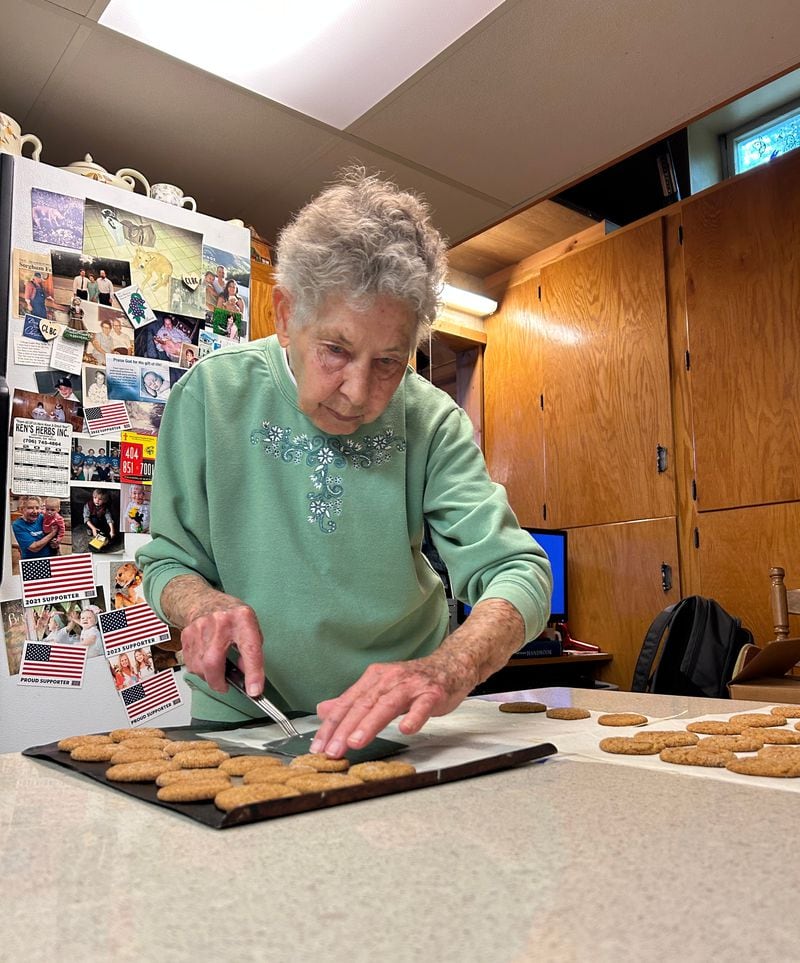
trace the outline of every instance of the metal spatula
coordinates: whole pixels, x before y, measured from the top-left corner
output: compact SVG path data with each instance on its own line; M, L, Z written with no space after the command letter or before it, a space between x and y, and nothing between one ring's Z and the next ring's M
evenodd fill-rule
M276 722L286 734L287 738L271 741L264 744L265 751L293 757L310 753L310 745L316 733L310 732L301 734L287 716L262 694L258 697L251 697L246 693L244 674L229 658L226 662L225 678L227 682ZM361 749L349 749L345 757L352 763L381 759L407 748L406 744L386 739L378 738Z

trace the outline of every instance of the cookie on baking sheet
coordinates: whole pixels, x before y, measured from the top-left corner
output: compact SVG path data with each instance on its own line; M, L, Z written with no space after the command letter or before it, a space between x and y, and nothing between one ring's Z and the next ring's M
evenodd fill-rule
M662 747L655 742L649 742L641 740L637 740L630 737L608 737L599 741L599 748L603 751L609 753L628 755L653 755L659 753Z
M113 741L109 735L105 734L88 734L86 735L77 735L63 738L56 744L59 750L70 752L79 745L85 745L92 744L97 745L104 744L108 745Z
M111 781L132 782L154 782L161 773L169 770L174 764L168 760L145 761L125 763L112 765L105 773L107 779Z
M124 743L118 744L114 744L116 750L110 758L110 761L114 764L120 763L164 759L168 758L162 749L154 748L137 748L138 740L129 740Z
M255 803L283 798L294 797L301 795L299 791L282 784L268 783L260 783L254 785L240 786L221 790L214 798L214 805L222 811L229 812L241 806Z
M298 766L281 765L277 766L267 766L255 767L244 773L243 783L247 785L259 783L286 783L291 779L304 774L313 774L318 771L306 766Z
M776 715L781 716L786 719L796 718L800 718L800 705L782 705L778 706L775 706L770 709L770 713Z
M547 706L540 702L513 701L511 702L504 702L499 704L499 711L509 713L537 713L546 711Z
M746 775L787 778L793 778L800 777L800 762L792 761L781 754L773 754L765 756L748 757L731 761L725 767L730 771Z
M283 765L281 760L273 756L249 755L241 755L237 756L233 756L220 763L220 769L232 776L243 776L252 769L279 766Z
M157 786L166 786L174 783L193 780L202 781L217 781L226 780L230 786L230 775L219 769L213 769L203 768L201 769L186 769L168 770L158 775L155 781Z
M385 761L377 760L356 764L350 767L349 774L358 778L365 782L370 782L407 776L417 773L415 767L409 763L398 761Z
M774 727L783 725L781 718L771 713L743 713L741 714L735 714L729 717L730 722L738 724L743 724L749 728Z
M591 713L586 709L574 707L566 707L562 708L552 708L546 710L546 718L564 720L578 720L592 717Z
M118 745L114 743L106 744L80 744L70 751L71 758L77 761L109 762L118 749Z
M636 713L612 713L600 715L597 720L597 723L604 726L622 727L627 726L636 726L645 724L649 721L646 716Z
M288 781L285 785L295 789L302 794L329 791L352 786L363 785L363 780L343 772L319 772L298 775Z
M310 753L295 757L291 762L289 766L306 766L311 768L318 772L331 773L344 772L348 769L350 765L349 761L345 758L336 759L330 758L323 753Z
M214 750L189 750L176 753L172 758L176 768L216 768L224 761L230 758L229 754L221 750L218 749Z
M779 728L759 728L757 729L746 729L743 735L757 735L763 745L768 744L787 746L800 745L800 732L795 730Z
M742 733L747 726L744 724L713 720L707 720L688 723L686 727L688 731L701 734L714 735L737 735Z
M764 757L781 756L793 761L800 763L800 746L786 745L779 745L772 744L764 745L758 752L758 757Z
M184 741L174 740L166 740L164 747L165 751L169 756L173 756L179 752L194 750L205 751L219 750L219 744L212 740L188 740Z
M681 730L641 730L631 737L636 741L643 741L657 744L659 748L692 746L697 744L699 740L699 735Z
M764 744L760 734L762 730L754 730L738 735L718 735L705 737L699 741L698 747L704 749L723 749L735 752L754 752L760 749Z
M679 765L685 765L724 768L728 762L737 759L733 751L718 749L703 749L698 746L684 747L666 748L660 751L659 758L663 761Z
M113 741L118 742L134 738L150 737L165 738L166 734L162 729L151 727L141 727L130 729L118 729L112 730L109 734Z
M197 779L186 780L161 787L157 790L157 798L162 801L173 802L196 802L213 800L219 793L231 787L230 779L222 778L201 780Z

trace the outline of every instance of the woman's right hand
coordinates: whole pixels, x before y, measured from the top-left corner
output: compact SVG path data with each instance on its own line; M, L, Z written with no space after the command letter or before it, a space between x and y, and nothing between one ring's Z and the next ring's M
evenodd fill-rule
M173 624L183 626L181 635L184 658L187 669L205 680L212 689L224 693L228 687L224 677L228 649L234 644L239 652L238 663L245 676L247 693L252 696L259 696L264 689L263 637L253 609L237 598L216 590L198 576L176 576L162 591L161 604L164 613Z

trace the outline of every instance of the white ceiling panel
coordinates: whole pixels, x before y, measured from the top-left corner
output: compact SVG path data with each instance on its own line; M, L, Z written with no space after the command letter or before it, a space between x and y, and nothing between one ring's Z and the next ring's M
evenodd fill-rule
M454 49L445 53L349 129L380 149L400 153L419 164L514 205L547 194L664 134L721 102L795 64L800 58L800 4L792 0L677 0L667 4L653 0L617 0L613 3L577 0L555 4L548 0L511 1Z

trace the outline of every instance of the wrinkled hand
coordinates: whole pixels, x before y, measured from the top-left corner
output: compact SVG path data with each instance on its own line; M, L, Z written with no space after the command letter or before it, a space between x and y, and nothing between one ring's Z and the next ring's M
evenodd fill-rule
M241 601L230 597L220 596L207 607L199 612L183 630L181 635L185 664L189 670L204 679L211 688L222 693L227 691L228 686L224 676L227 651L232 645L236 646L240 656L238 663L245 676L247 693L255 697L262 693L265 679L262 648L263 638L253 610Z
M348 748L357 749L366 746L396 717L406 713L398 728L406 735L417 733L431 717L445 715L461 703L476 683L475 675L464 662L440 651L425 658L411 661L370 665L359 679L338 698L324 701L317 706L317 713L323 721L311 745L311 752L324 752L331 757L342 757Z

